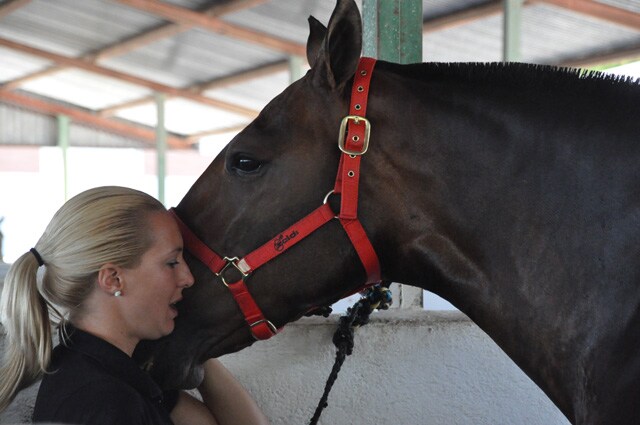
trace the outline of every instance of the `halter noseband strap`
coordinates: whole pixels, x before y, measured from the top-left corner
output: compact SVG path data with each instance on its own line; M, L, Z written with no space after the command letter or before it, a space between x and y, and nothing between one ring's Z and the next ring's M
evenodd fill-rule
M175 218L183 238L185 248L215 274L221 277L223 283L228 287L244 316L254 337L259 340L268 339L279 331L264 315L248 290L245 281L252 272L287 250L334 218L338 218L355 249L366 271L367 281L359 290L376 283L380 280L380 268L378 259L374 249L357 217L358 195L361 157L367 151L369 143L370 125L365 117L369 87L376 59L362 57L354 78L349 115L342 120L339 137L339 147L342 153L333 193L341 194L341 213L336 217L327 202L327 197L322 205L308 215L241 259L222 257L214 252L191 231L173 208L169 210ZM237 278L229 279L235 273ZM227 270L237 270L239 274Z

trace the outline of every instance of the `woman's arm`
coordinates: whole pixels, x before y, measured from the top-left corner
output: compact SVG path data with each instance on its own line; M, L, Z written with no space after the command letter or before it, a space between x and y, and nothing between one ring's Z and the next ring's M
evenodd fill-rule
M171 418L176 425L235 425L239 424L248 425L269 425L266 417L249 394L225 367L216 359L209 359L204 364L204 380L198 388L202 396L204 404L183 391L180 395L177 404L171 413Z

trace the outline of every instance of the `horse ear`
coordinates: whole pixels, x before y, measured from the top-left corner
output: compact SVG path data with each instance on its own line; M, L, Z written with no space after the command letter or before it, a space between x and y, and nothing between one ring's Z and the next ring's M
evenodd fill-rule
M307 61L312 68L314 65L322 44L327 32L327 28L319 21L313 16L309 16L308 20L309 24L310 31L309 36L307 42L306 52L307 56Z
M354 74L358 64L362 47L362 24L359 11L353 0L338 0L331 17L322 42L318 44L318 35L321 31L315 28L316 36L310 35L309 39L313 39L312 44L307 46L307 54L309 58L310 51L315 52L314 58L309 61L312 67L311 76L315 84L328 86L332 89L338 88L345 84Z

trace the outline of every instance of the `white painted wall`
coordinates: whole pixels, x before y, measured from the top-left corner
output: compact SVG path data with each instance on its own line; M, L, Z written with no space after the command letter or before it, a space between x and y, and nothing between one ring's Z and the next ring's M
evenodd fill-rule
M320 424L503 425L568 425L567 421L545 396L501 351L479 328L458 312L427 313L421 310L407 311L396 310L375 314L369 324L357 330L353 355L347 358L329 398L329 405L322 414ZM329 318L307 318L287 326L281 334L271 340L259 342L240 352L225 356L221 359L254 396L274 425L307 424L321 396L335 357L335 349L331 340L337 321L337 315ZM37 390L36 385L22 392L12 406L0 416L0 424L28 422Z
M320 424L337 424L514 425L565 425L569 423L546 397L495 344L491 339L465 316L458 312L395 311L376 313L368 325L357 330L354 353L347 358L329 397L329 405L322 414ZM257 343L241 352L225 356L221 359L250 390L274 425L307 424L321 396L335 357L335 351L331 339L336 327L337 317L305 319L287 326L282 334L270 340Z

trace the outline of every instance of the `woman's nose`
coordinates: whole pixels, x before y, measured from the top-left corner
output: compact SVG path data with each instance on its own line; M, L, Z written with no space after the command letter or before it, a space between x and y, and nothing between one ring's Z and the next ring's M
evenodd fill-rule
M184 265L180 278L180 286L186 288L187 288L193 285L195 280L190 270L190 269L186 263L181 263Z

